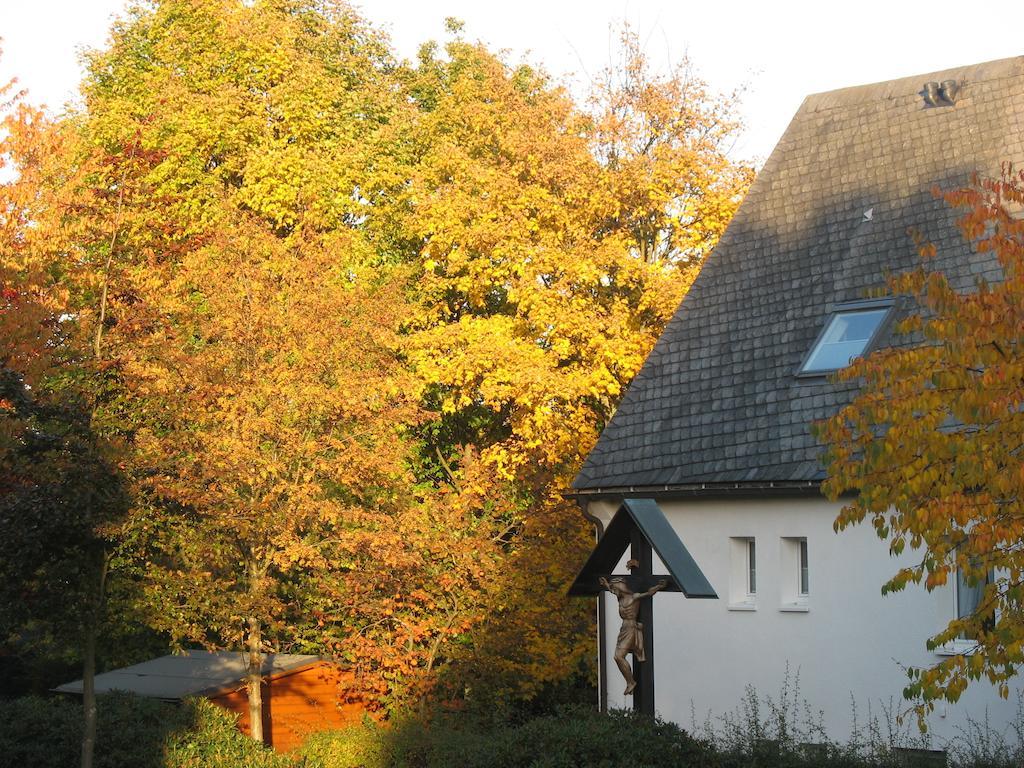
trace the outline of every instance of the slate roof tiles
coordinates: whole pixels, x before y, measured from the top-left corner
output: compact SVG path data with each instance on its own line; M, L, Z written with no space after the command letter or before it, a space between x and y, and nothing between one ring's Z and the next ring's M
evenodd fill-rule
M965 185L973 172L998 177L1002 161L1024 162L1024 56L808 96L757 178L735 218L640 371L573 484L578 490L714 483L812 482L823 477L818 448L808 426L848 401L854 388L794 375L835 304L864 298L870 289L882 287L886 270L905 270L917 265L916 248L907 230L914 227L938 246L937 267L952 275L959 288L970 288L978 276L999 279L995 262L970 254L954 224L956 216L931 190ZM955 106L926 107L920 91L926 82L953 79L961 85Z

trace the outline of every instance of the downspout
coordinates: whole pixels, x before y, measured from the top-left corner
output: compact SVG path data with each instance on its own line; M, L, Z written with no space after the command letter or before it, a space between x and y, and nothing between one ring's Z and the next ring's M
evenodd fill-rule
M605 602L603 593L597 596L598 653L599 653L598 680L599 712L606 713L608 709L607 703L608 699L607 692L607 658L606 647L607 641L605 627ZM589 513L587 503L577 496L576 501L584 517L595 526L595 541L600 541L604 534L604 524L599 518Z

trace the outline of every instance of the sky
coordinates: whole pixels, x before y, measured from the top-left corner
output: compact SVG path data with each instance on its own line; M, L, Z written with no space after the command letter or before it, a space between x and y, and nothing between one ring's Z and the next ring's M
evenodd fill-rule
M688 55L697 73L720 93L743 89L741 116L746 128L731 152L735 159L764 161L806 94L1024 54L1024 3L1002 0L988 2L884 0L848 2L794 0L713 2L706 0L501 0L365 0L354 3L371 22L388 30L399 57L412 58L422 41L445 38L444 19L452 15L465 23L464 36L506 51L510 61L537 64L581 94L589 79L609 63L617 29L626 21L636 30L652 63L664 69ZM15 75L33 103L44 103L57 110L74 97L81 75L77 51L104 45L111 19L123 8L124 0L0 0L0 82Z

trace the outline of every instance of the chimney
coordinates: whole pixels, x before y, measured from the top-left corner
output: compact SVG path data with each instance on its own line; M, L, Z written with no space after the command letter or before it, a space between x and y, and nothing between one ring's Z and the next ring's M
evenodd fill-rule
M945 102L951 105L955 104L956 98L959 91L959 85L956 80L943 80L940 86L940 95Z
M954 105L960 89L959 84L955 79L943 80L941 84L933 81L925 83L923 89L920 93L924 100L926 107L935 107L950 106Z

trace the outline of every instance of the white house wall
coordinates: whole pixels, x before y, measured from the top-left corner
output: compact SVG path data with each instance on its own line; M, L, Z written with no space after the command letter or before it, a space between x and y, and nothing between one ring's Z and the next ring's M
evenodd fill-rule
M913 552L894 559L868 523L835 534L832 526L840 505L816 498L757 500L749 499L658 501L667 518L721 598L717 600L688 600L679 592L654 596L656 708L660 715L689 728L739 708L748 685L777 699L787 673L813 711L823 710L825 727L833 738L845 741L851 732L853 700L862 726L869 708L876 716L894 703L897 709L907 709L900 693L907 682L904 666L929 667L943 657L926 649L925 640L946 625L955 610L952 585L928 593L919 585L882 597L880 585L900 567L914 562ZM1013 720L1017 706L1016 690L1004 701L986 681L973 682L957 704L938 704L928 724L938 746L966 725L967 716L980 721L987 715L991 726L1000 729ZM757 592L753 610L730 610L730 537L753 537L756 542ZM796 576L790 564L780 571L785 538L805 537L808 543L809 593L805 606L791 606ZM624 685L611 657L620 622L613 597L605 593L609 707L632 707L631 699L621 695ZM614 503L594 501L588 509L607 524L618 505Z

